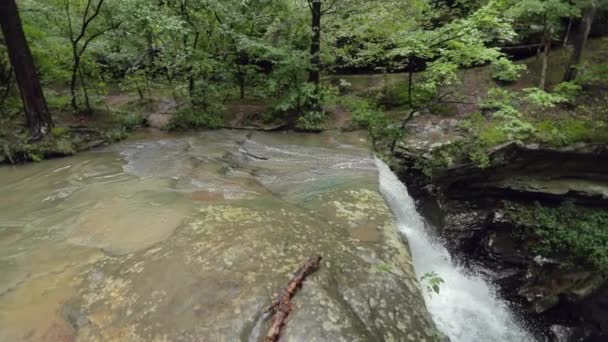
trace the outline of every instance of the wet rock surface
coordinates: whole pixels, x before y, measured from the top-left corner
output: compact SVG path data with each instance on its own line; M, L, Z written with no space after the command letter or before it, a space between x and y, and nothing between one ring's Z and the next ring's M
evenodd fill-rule
M174 100L168 99L161 99L158 104L157 110L152 113L148 114L146 118L146 124L150 127L160 129L167 129L172 121L174 116L177 109L177 104Z
M432 177L427 176L417 167L421 160L428 160L434 149L442 146L442 138L430 133L428 140L424 126L409 130L415 137L408 137L407 141L398 145L394 153L393 167L408 186L410 193L417 201L420 211L438 228L445 243L454 256L471 267L484 272L500 286L504 297L514 302L514 307L526 316L537 331L539 339L554 341L602 341L608 339L608 307L605 302L607 278L596 270L582 266L569 267L563 259L549 259L538 255L530 245L529 227L514 215L518 206L533 207L536 202L550 206L571 202L590 208L605 208L607 203L608 151L604 145L575 145L563 148L547 148L536 145L509 143L490 150L491 168L481 169L476 165L454 161L449 167L434 170ZM444 129L447 143L453 140L450 131Z
M30 164L18 175L2 169L3 191L24 187L29 193L15 193L0 224L0 267L4 276L0 283L0 340L117 341L262 341L271 322L262 313L277 292L286 285L294 271L312 254L324 257L320 269L309 277L293 300L294 306L282 336L283 341L352 341L356 340L413 341L436 341L437 335L424 303L407 244L394 225L393 218L378 191L377 170L364 138L356 134L311 136L218 131L205 134L129 142L101 151L52 162L43 169Z
M295 307L284 334L286 340L333 341L370 340L433 340L433 330L424 306L406 250L402 248L380 197L371 190L352 190L340 195L341 201L329 202L336 206L352 206L341 213L372 216L382 237L375 243L362 243L348 238L349 225L342 224L337 216L331 225L311 207L304 209L288 205L276 199L261 201L238 201L230 205L214 204L202 206L189 223L167 241L149 250L121 257L107 257L90 271L77 301L70 303L87 322L80 326L76 318L78 335L87 340L147 340L164 339L199 340L203 337L212 340L261 340L268 327L262 313L274 294L285 285L293 272L310 255L319 254L325 257L320 270L308 279L293 301ZM391 272L381 271L380 265L390 265Z

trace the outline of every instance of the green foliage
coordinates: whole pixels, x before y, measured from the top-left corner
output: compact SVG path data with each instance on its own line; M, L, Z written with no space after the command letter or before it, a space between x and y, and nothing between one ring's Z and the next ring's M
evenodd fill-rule
M599 64L588 65L580 69L580 74L577 79L577 83L588 87L595 86L603 86L608 84L608 63L597 63Z
M327 113L320 111L308 111L299 117L296 124L296 129L303 131L315 132L322 131L325 127L327 119Z
M115 128L103 132L103 137L106 142L111 143L118 142L127 138L128 134L126 129L122 128Z
M568 98L558 93L550 93L538 88L525 88L523 90L525 94L525 99L530 103L542 109L552 108L559 104L568 102Z
M576 206L571 203L566 203L557 208L544 207L537 204L535 210L535 217L538 225L534 228L534 232L539 238L536 247L536 251L546 256L566 255L573 265L577 265L579 260L594 267L604 273L608 273L608 228L608 211L601 209L589 209Z
M121 112L114 112L110 114L115 125L116 126L125 130L126 131L130 131L138 127L142 126L144 119L143 115L139 113L135 113L131 112L127 113Z
M542 142L559 146L571 144L578 142L587 142L608 143L608 125L605 121L573 117L563 119L543 120L536 124L537 131L536 138Z
M509 106L505 106L505 107L493 113L493 118L498 121L497 129L504 133L510 140L525 140L532 136L532 135L536 130L531 122L525 119L522 113L513 107Z
M564 99L568 103L573 104L578 96L582 93L582 87L578 83L574 82L563 82L553 87L553 92Z
M508 90L502 88L494 87L489 90L487 95L480 103L480 108L484 110L490 111L494 111L499 110L507 106L512 106L513 102L515 98L515 94Z
M35 142L19 143L10 147L10 149L14 155L19 156L19 161L29 160L35 162L39 162L49 157L60 156L67 156L76 153L76 147L68 133L64 133L59 137L47 137L40 141Z
M428 293L430 294L434 293L438 295L440 292L440 286L446 282L435 272L428 272L430 273L425 273L420 279L421 283L423 283Z
M344 79L340 79L338 83L338 89L340 94L343 94L351 90L352 88L352 84L346 80Z
M491 138L487 139L488 143L496 142L505 138L504 140L525 140L531 136L535 130L534 126L530 122L524 118L524 114L517 108L519 103L516 99L516 94L507 90L499 88L494 88L489 91L487 98L481 102L480 107L484 110L489 113L490 118L494 120L494 124L489 127L484 127L489 129ZM486 130L476 126L478 130L478 136L482 136L486 134Z
M47 104L49 108L49 110L54 111L65 111L69 110L70 104L70 99L69 95L60 93L50 89L45 89L45 95L47 100Z
M574 5L571 1L565 0L509 0L510 5L506 13L508 15L523 21L532 28L538 27L540 25L544 25L545 29L549 26L555 26L559 25L559 20L563 18L574 17L580 13L580 9Z
M492 63L492 75L495 80L506 82L513 82L519 79L521 75L527 68L525 64L516 64L512 62L506 57L500 57Z
M188 106L179 109L174 115L169 125L169 129L178 130L182 129L203 128L219 128L222 124L222 116L220 111L205 111Z
M367 129L374 141L390 141L401 138L403 133L403 130L389 119L384 112L367 100L357 97L345 97L341 99L342 105L346 107L352 114L354 126L357 128Z
M61 137L66 135L69 131L67 128L63 127L53 127L51 130L52 136L55 138L61 138Z
M458 160L465 156L467 148L465 141L457 141L452 143L444 145L434 149L430 155L426 155L420 158L416 162L415 167L428 177L432 177L434 170L451 166Z
M467 149L469 158L482 168L486 168L490 166L491 162L487 153L489 148L507 141L509 140L509 136L504 128L497 122L489 120L480 113L473 113L465 123L463 128L467 129L473 133L474 138L470 141Z
M392 272L392 267L390 264L384 263L380 263L376 265L376 269L381 272L389 273Z

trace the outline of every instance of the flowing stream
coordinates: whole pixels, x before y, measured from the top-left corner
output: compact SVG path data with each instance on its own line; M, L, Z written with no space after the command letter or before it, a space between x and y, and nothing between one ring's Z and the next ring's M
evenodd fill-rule
M440 288L440 294L425 292L425 302L438 328L449 337L451 342L485 342L489 341L512 342L534 341L533 337L521 325L505 303L496 297L493 287L481 276L471 274L453 262L448 251L428 233L423 220L416 210L415 205L406 188L388 166L377 159L380 181L380 190L396 218L400 230L407 236L411 250L415 268L419 277L430 272L436 272L444 281Z
M256 318L271 296L305 258L315 253L325 259L316 284L307 285L289 331L292 340L428 340L435 330L416 285L416 277L386 204L392 207L400 228L409 239L418 275L434 270L446 281L440 295L426 296L426 303L438 327L454 341L532 341L504 305L493 296L492 289L482 278L469 276L451 263L447 251L424 234L423 224L405 188L382 162L375 162L365 134L329 132L319 135L222 131L174 135L148 133L116 145L66 158L15 167L0 166L0 307L0 341L179 340L260 340Z

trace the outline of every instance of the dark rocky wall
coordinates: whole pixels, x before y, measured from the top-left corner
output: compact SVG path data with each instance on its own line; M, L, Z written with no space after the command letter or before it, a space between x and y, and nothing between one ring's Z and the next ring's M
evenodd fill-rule
M565 267L563 260L545 258L535 253L529 244L535 240L527 226L515 218L520 209L533 206L536 201L551 207L565 201L572 201L587 207L608 208L608 151L604 145L577 145L562 149L550 149L511 143L496 148L491 154L492 167L483 170L472 164L462 164L434 171L432 178L425 175L414 166L423 154L398 148L394 154L393 167L408 186L411 194L417 201L420 211L438 227L446 245L455 257L472 266L486 271L502 290L502 294L534 324L540 337L549 341L608 341L608 277L586 266Z

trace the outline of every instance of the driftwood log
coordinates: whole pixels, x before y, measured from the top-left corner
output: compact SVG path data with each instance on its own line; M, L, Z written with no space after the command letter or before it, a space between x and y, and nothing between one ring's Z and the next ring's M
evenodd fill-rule
M265 339L266 342L275 342L279 340L281 329L285 324L288 316L291 311L291 300L302 284L306 277L315 272L319 268L322 257L320 256L315 256L308 259L296 272L294 276L278 296L265 311L265 313L273 313L273 320Z

